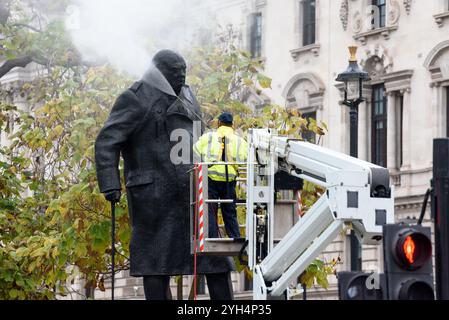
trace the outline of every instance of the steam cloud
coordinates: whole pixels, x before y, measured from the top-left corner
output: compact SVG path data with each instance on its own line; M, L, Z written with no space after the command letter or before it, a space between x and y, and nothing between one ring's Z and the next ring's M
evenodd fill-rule
M67 13L66 26L71 32L73 41L86 60L106 59L120 71L124 71L134 77L141 77L150 65L151 58L159 49L170 49L182 52L186 49L198 43L199 34L210 33L215 28L213 16L207 5L217 0L81 0L74 0L73 5L68 8Z

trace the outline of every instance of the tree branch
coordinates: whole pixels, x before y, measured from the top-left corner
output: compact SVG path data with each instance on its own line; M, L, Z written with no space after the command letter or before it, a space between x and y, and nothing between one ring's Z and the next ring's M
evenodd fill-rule
M43 32L39 29L29 25L21 23L16 23L11 25L14 27L22 27L27 28L38 33L39 33Z
M0 67L0 79L15 67L20 67L25 68L30 62L35 62L42 65L49 65L49 60L43 57L39 57L36 55L27 55L22 57L8 60L2 65ZM93 67L97 67L106 64L107 62L103 60L94 62L84 61L71 61L63 66L69 68L78 66Z
M4 64L0 66L0 78L1 78L15 67L21 67L23 68L33 61L33 58L30 56L26 56L22 57L9 60L7 60Z

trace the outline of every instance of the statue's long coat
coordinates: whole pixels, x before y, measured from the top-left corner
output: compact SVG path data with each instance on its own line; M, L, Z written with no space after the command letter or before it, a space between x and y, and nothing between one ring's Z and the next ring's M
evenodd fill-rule
M97 138L95 149L98 180L101 192L120 189L120 177L118 167L121 153L124 159L127 195L132 231L130 250L131 276L193 274L193 259L190 248L190 200L189 171L193 165L174 165L170 158L171 149L177 142L170 142L170 136L174 129L186 129L192 136L193 128L193 121L199 121L195 114L200 115L199 106L190 88L185 85L179 97L184 101L184 106L176 99L143 82L137 82L118 98L104 127ZM229 272L235 268L230 258L218 257L198 257L198 274Z

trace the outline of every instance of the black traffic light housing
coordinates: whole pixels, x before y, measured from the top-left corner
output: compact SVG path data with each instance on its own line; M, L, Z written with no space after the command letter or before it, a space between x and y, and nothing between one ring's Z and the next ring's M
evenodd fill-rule
M380 274L359 272L338 272L338 280L339 300L387 300L386 283L384 274Z
M449 300L449 274L448 270L449 266L449 138L439 138L434 140L433 151L433 178L432 185L433 189L431 201L432 207L432 217L434 221L435 243L435 268L436 294L438 300Z
M384 263L387 286L388 300L434 300L433 274L432 253L431 229L417 225L399 224L393 225L386 225L383 227L384 239L383 245L384 255Z

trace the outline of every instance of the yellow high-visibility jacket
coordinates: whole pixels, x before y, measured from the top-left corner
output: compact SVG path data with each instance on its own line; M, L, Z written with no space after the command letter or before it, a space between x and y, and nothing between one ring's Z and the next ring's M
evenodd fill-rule
M248 146L246 141L237 135L231 127L221 126L217 131L205 133L194 146L193 149L196 154L200 157L202 162L222 162L223 150L223 136L226 140L226 162L244 162L247 158ZM208 174L209 178L215 181L226 181L226 165L214 165L209 168ZM228 177L229 181L233 181L238 177L238 172L236 166L228 165Z

